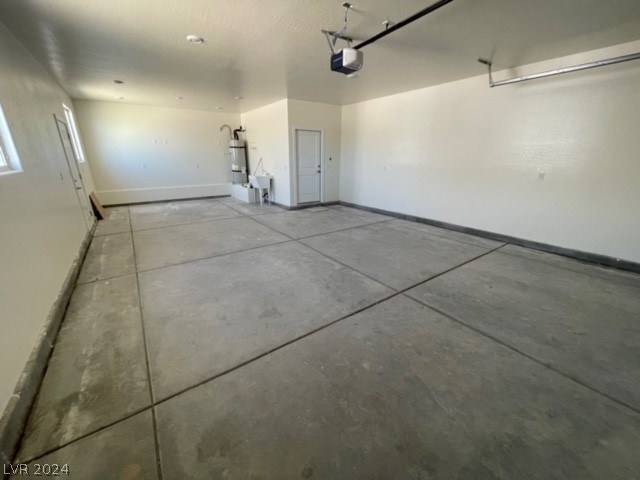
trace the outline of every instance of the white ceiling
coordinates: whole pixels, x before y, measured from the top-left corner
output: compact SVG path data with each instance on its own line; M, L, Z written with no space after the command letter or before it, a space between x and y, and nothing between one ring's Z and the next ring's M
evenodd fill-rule
M366 65L357 80L329 71L329 47L320 29L340 30L344 12L338 0L1 0L0 19L25 46L44 64L72 97L112 101L121 96L128 103L238 112L245 111L285 97L338 104L345 104L480 74L486 70L477 61L477 57L492 57L497 68L513 66L640 39L640 0L458 0L363 49ZM359 41L381 31L384 18L399 21L430 4L435 0L353 0L348 33ZM199 34L207 40L203 45L188 44L184 38L189 34ZM124 85L113 84L114 78L126 81Z

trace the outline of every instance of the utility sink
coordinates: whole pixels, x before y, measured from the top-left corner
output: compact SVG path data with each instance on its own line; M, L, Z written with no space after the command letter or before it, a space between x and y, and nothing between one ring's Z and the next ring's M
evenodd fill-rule
M249 180L251 184L254 188L263 189L269 189L270 185L270 181L271 177L266 175L250 175Z
M259 190L260 204L262 207L263 203L263 190L267 190L269 198L270 205L272 201L271 184L271 176L267 175L250 175L249 179L251 186Z

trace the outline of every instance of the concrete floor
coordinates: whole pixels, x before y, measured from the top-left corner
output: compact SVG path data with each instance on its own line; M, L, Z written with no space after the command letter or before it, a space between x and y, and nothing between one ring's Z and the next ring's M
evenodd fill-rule
M17 457L24 462L69 464L72 478L83 479L552 479L640 479L640 276L441 229L338 206L286 212L275 207L244 205L227 198L115 208L97 228Z

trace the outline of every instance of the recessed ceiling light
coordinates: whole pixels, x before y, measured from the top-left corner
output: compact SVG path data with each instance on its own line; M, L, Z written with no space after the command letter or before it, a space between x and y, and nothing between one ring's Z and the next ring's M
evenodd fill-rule
M196 44L202 44L205 42L204 38L197 35L188 35L186 38L188 42Z
M182 96L178 96L177 98L176 96L176 99L181 100L183 100L183 97Z
M216 106L215 109L218 110L222 110L222 107L220 106Z
M244 98L241 96L236 96L234 97L236 100L240 100Z
M124 84L125 82L121 80L113 80L114 83L119 84Z

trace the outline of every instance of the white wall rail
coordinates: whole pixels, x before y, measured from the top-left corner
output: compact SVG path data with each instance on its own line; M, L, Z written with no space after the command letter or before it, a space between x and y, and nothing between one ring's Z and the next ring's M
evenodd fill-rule
M607 66L640 59L640 52L632 54L615 57L603 60L596 61L548 71L498 81L494 81L492 73L492 62L482 58L477 60L482 64L487 65L489 78L489 83L490 87L496 87L538 79L562 74L569 73L600 67Z

